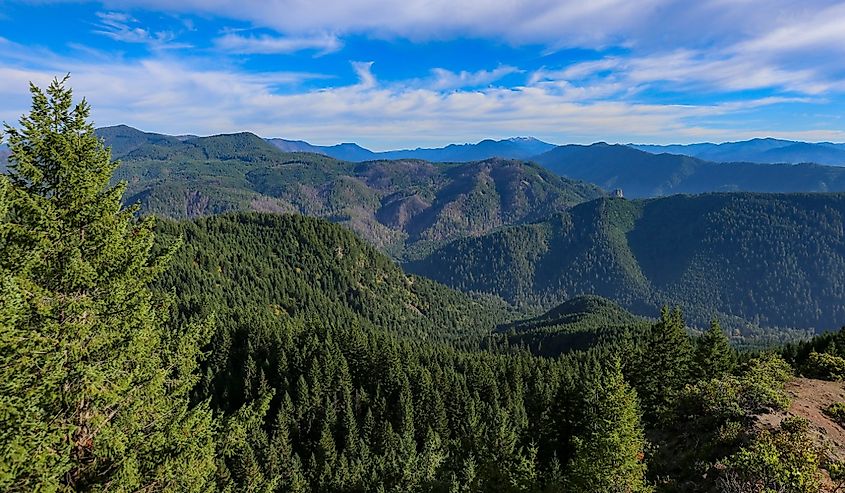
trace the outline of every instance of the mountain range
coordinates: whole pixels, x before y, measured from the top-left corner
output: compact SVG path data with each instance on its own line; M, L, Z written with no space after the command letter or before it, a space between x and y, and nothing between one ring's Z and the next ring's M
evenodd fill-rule
M311 152L288 152L251 133L240 133L205 137L160 135L121 126L97 130L121 163L114 177L127 183L127 202L140 204L142 212L173 218L193 218L235 211L282 212L321 217L346 226L378 249L405 263L407 269L465 291L491 294L530 311L551 307L581 294L602 295L641 315L654 316L660 304L682 305L695 325L702 326L716 313L747 336L760 328L828 329L845 320L841 302L845 294L835 280L844 277L841 224L845 198L842 194L796 195L724 193L643 200L609 200L605 191L620 187L629 198L718 191L767 192L845 191L845 169L833 166L710 162L688 156L649 153L621 145L559 146L538 156L534 162L496 158L460 163L435 163L413 159L382 160L354 163Z
M257 136L247 133L180 139L142 132L126 127L113 127L98 131L122 163L114 178L128 182L128 202L140 202L143 212L176 218L194 217L239 210L298 213L326 218L348 226L373 244L398 256L426 250L455 238L481 234L504 225L536 221L581 202L605 195L597 186L559 177L536 164L516 160L496 159L456 164L435 164L418 160L375 161L363 163L351 163L312 153L285 153Z
M718 163L678 154L654 154L623 145L610 145L603 142L587 146L579 145L560 146L531 159L562 176L597 184L607 190L622 189L626 197L651 197L682 193L697 193L727 191L769 192L816 192L845 191L845 167L827 166L811 164Z
M407 270L465 291L494 294L516 304L551 306L582 294L595 294L611 299L638 314L654 317L664 304L681 305L693 324L704 327L716 314L725 321L737 317L758 326L833 329L845 321L845 239L845 194L778 194L722 193L690 196L680 195L648 200L600 199L585 203L541 222L504 228L479 237L460 239L442 247L424 259L406 264Z
M453 144L439 148L421 148L375 152L353 143L344 143L331 146L316 146L303 141L296 141L280 139L269 139L267 140L285 152L310 152L327 155L338 159L355 162L384 159L419 159L435 162L462 162L483 160L494 157L516 159L526 159L552 149L555 145L530 137L515 137L508 139L498 140L486 139L474 144Z
M691 156L710 161L723 162L787 163L812 163L841 166L845 166L845 144L826 142L815 143L767 138L758 138L750 140L717 144L711 143L702 143L683 145L663 145L629 144L630 147L653 153L667 153Z

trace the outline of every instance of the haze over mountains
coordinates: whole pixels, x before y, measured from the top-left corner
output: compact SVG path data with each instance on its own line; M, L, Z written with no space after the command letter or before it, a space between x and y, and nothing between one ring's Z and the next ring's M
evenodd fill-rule
M345 161L360 162L373 160L418 159L434 162L460 162L475 161L495 157L514 159L532 159L561 146L530 137L514 137L500 140L485 139L477 143L451 144L444 147L373 151L354 143L343 143L327 146L314 145L306 141L271 138L265 139L284 152L307 152L321 154ZM845 143L820 142L816 143L768 138L758 138L744 141L717 143L704 143L665 145L643 144L627 144L628 147L654 154L665 153L695 157L705 161L763 163L775 164L786 163L794 164L811 163L835 166L845 166ZM127 137L118 135L130 133L137 130L124 125L99 128L97 132L111 143L114 137L121 141ZM189 140L198 136L192 135L171 136L146 132L141 132L164 139ZM115 155L122 155L123 143L116 141L112 144Z
M345 143L332 146L315 146L303 141L292 141L281 139L267 139L285 152L313 152L327 155L339 159L351 161L362 161L382 159L420 159L436 162L458 162L482 160L492 157L519 159L526 159L552 149L555 145L530 137L515 137L507 139L499 140L486 139L474 144L453 144L440 148L422 148L377 152L371 151L353 143Z
M683 145L663 145L629 144L630 147L653 153L668 153L686 155L706 160L720 162L792 163L812 163L841 166L845 164L845 144L841 144L826 142L814 143L768 138L760 138L744 141L719 143L702 143Z
M676 154L653 154L626 146L600 143L587 146L575 145L561 146L531 159L560 175L597 184L607 190L622 188L626 197L651 197L682 193L698 193L720 191L777 192L816 192L845 191L845 167L811 164L718 163Z
M423 148L375 152L354 143L344 143L331 146L317 146L306 142L273 138L267 140L286 152L314 152L349 161L362 161L380 159L422 159L435 162L451 162L480 160L492 157L530 159L552 150L558 146L530 137L515 137L508 139L498 140L486 139L474 144L453 144L439 148ZM720 143L703 143L675 145L628 144L629 147L655 154L668 153L696 157L703 160L717 162L786 163L812 163L839 166L845 165L845 144L827 143L814 143L768 138L759 138L745 141Z

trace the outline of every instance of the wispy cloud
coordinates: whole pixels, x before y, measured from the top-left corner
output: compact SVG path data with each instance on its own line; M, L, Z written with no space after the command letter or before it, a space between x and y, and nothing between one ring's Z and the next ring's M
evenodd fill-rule
M359 80L358 88L369 89L375 87L377 83L376 79L372 72L373 61L352 61L351 64Z
M176 35L171 31L159 31L153 32L138 26L138 21L126 13L118 12L101 12L97 14L99 20L94 32L120 42L145 44L155 48L161 49L165 48L169 49L190 48L190 44L174 42Z
M311 36L279 36L261 35L245 36L235 33L229 33L217 38L214 42L216 47L230 53L247 54L284 54L302 51L315 51L319 54L326 54L340 50L344 44L335 35L326 34Z
M521 71L516 67L504 65L491 70L467 71L454 72L441 68L436 68L431 71L434 77L432 87L436 89L449 89L484 86L497 81L506 76Z

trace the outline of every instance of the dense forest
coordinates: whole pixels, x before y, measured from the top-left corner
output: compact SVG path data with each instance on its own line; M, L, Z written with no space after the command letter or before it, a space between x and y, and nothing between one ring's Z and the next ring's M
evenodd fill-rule
M605 194L597 186L561 178L534 164L521 161L494 159L474 163L437 165L417 160L350 163L311 153L285 153L255 135L247 133L178 139L174 137L148 133L122 126L100 129L99 134L122 161L115 178L127 182L127 203L140 202L142 212L174 218L188 218L232 211L291 212L321 217L346 225L370 242L395 256L419 255L448 240L487 232L499 226L535 221L576 204Z
M598 296L576 298L532 319L490 296L465 294L428 280L404 274L393 261L343 227L323 219L267 213L239 213L185 221L158 220L123 206L126 184L110 185L117 166L88 121L89 108L57 80L46 91L32 86L33 110L15 127L4 128L12 152L9 173L0 177L0 488L5 491L520 492L817 492L841 487L845 465L813 438L806 420L792 415L764 428L760 416L783 416L791 401L785 387L795 373L831 380L845 376L845 331L774 351L738 354L716 320L701 334L690 335L681 310L665 308L653 319L643 319Z
M409 270L462 290L496 294L513 303L552 305L582 294L597 294L614 300L637 313L655 317L660 306L667 304L683 306L688 317L699 326L705 326L713 315L722 315L726 320L741 319L734 326L786 327L823 330L838 327L845 318L845 284L845 244L842 239L845 222L845 196L838 194L744 194L737 193L671 197L638 201L619 199L603 199L583 204L539 223L502 229L484 236L454 241L423 260L406 265Z
M635 198L652 197L683 193L728 192L738 191L755 192L845 192L845 168L838 166L824 166L816 164L771 164L739 162L725 163L713 162L678 154L653 154L623 145L612 145L598 143L588 146L572 145L560 146L532 159L558 174L574 179L587 181L609 189L621 188L628 197Z

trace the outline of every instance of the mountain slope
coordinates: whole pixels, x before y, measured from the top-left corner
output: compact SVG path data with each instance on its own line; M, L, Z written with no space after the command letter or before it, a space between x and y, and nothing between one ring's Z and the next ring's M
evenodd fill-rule
M498 294L511 302L551 305L581 294L596 294L616 301L637 313L654 316L658 307L666 303L682 305L694 324L704 326L713 314L742 318L768 328L781 327L824 329L840 326L845 320L845 241L845 194L820 194L816 195L708 194L647 200L602 199L584 204L544 222L507 228L479 237L452 242L423 260L407 264L407 269L464 290Z
M139 202L143 212L178 218L186 218L239 210L274 212L293 212L326 218L348 226L373 244L396 255L419 255L442 243L461 236L482 234L504 225L536 221L575 204L604 195L596 186L564 179L532 163L497 159L460 164L436 165L419 160L378 161L355 164L309 153L285 153L252 134L242 134L149 142L135 147L123 156L115 177L128 183L128 202Z
M630 144L634 148L653 153L667 153L680 154L699 158L705 160L721 162L787 163L815 163L819 164L841 166L845 165L845 148L840 144L824 143L813 143L767 138L735 142L729 142L718 144L706 143L683 145L644 145Z
M651 322L646 318L633 315L614 302L598 296L585 295L573 298L536 317L504 324L498 327L497 331L507 338L509 344L527 347L532 353L552 357L575 350L580 350L596 346L607 340L620 340L626 333L635 332L644 333Z
M160 145L177 144L180 140L176 137L160 134L141 131L125 125L116 125L118 126L104 127L96 129L96 135L103 139L111 149L113 159L119 159L133 151L144 146L151 145Z
M621 188L628 197L649 197L681 193L697 193L727 191L773 192L810 192L845 191L845 168L807 164L789 165L783 164L731 163L715 163L687 156L672 154L652 154L625 146L600 143L587 146L572 145L559 147L532 159L560 175L597 184L606 189Z
M192 311L193 300L204 300L198 306L216 306L228 313L219 315L225 317L248 312L271 312L275 317L291 318L315 312L324 317L357 322L418 339L466 338L486 334L498 323L510 317L507 306L490 298L472 298L428 280L405 275L395 263L347 230L324 220L294 215L240 213L199 219L191 222L161 221L158 227L161 243L166 245L183 238L184 244L177 252L168 271L158 283L164 290L178 285L183 314Z

